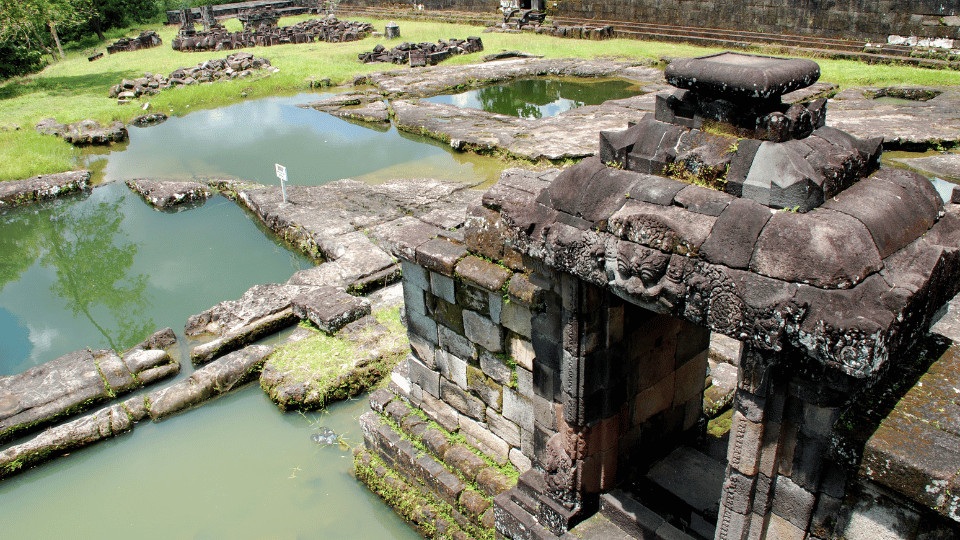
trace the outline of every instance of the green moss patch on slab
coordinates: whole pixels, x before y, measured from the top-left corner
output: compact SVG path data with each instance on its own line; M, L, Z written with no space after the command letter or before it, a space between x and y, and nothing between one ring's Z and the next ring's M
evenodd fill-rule
M398 306L384 309L348 325L335 335L330 335L302 322L289 343L279 347L265 367L260 379L261 387L282 410L294 409L307 410L322 408L329 402L347 398L377 385L409 350L405 329L400 323Z

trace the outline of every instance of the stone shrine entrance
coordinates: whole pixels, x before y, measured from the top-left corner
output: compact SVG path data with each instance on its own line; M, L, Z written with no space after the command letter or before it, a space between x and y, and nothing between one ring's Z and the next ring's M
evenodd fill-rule
M851 532L833 529L858 466L836 446L837 420L877 382L927 330L960 287L960 206L945 205L927 178L901 170L878 169L882 139L862 140L825 126L826 100L784 103L780 96L805 88L819 78L819 66L811 61L727 53L672 62L664 74L676 90L657 95L656 112L621 131L600 133L600 154L558 173L509 169L468 213L462 240L414 224L405 233L403 273L406 317L413 353L394 379L394 392L446 430L464 433L468 442L497 461L524 470L514 488L494 492L492 513L475 521L494 525L499 536L520 539L560 537L605 505L616 509L637 538L787 539L824 538ZM741 341L726 463L718 464L688 447L702 434L702 408L711 332ZM464 510L467 488L435 471L441 465L414 455L372 414L362 420L367 448ZM385 395L370 399L378 412L416 426L408 407ZM676 472L692 463L706 487L663 487L668 477L696 478ZM942 497L922 512L951 518L950 502ZM459 452L442 450L435 457L462 468ZM640 501L618 499L619 487L633 488ZM673 496L686 497L685 508L669 508ZM926 485L949 499L938 481Z

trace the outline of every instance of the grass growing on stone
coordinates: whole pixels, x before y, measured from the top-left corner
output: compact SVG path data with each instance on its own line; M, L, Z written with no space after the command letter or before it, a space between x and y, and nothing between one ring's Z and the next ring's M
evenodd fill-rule
M308 338L278 347L271 357L270 362L275 369L286 373L285 384L304 382L321 391L325 397L324 402L336 399L342 399L358 393L379 382L404 355L407 349L406 334L399 317L399 306L379 310L372 315L386 329L386 335L378 336L378 330L372 328L360 333L355 340L349 340L337 335L333 336L318 330ZM358 366L358 361L369 359L369 363ZM356 371L354 377L345 376L352 371ZM314 329L312 325L300 323ZM376 358L368 359L375 354Z
M145 72L167 74L178 68L196 65L210 59L225 57L233 51L186 53L174 51L170 45L178 28L155 25L130 29L125 35L134 37L142 30L156 30L165 43L152 49L108 55L89 63L90 42L67 52L67 59L52 64L39 73L0 81L0 181L21 179L43 173L61 172L77 168L76 151L67 143L33 134L33 127L44 118L54 117L63 124L89 118L103 123L115 120L128 121L143 113L138 104L121 105L106 96L110 87L125 78L140 78ZM243 51L269 59L280 72L241 80L178 88L141 98L139 105L150 103L150 110L180 116L196 110L224 106L244 100L309 91L308 78L328 78L335 84L351 83L356 74L410 68L385 64L362 64L356 59L359 53L371 50L378 42L390 47L402 41L428 42L481 34L482 27L434 22L400 21L402 39L391 42L371 38L349 43L315 43L248 48ZM520 50L553 58L573 57L657 61L665 57L699 56L720 50L680 44L620 39L601 41L566 39L543 35L483 33L485 52L449 58L444 66L480 62L483 55L506 50ZM847 60L817 59L822 68L822 80L848 86L933 85L960 85L960 72L922 69L891 64L871 65ZM282 18L281 25L290 25L313 16ZM382 29L386 21L356 17ZM239 23L233 19L224 22L229 30L239 30ZM119 33L110 35L108 43L119 37ZM96 47L102 50L107 42Z

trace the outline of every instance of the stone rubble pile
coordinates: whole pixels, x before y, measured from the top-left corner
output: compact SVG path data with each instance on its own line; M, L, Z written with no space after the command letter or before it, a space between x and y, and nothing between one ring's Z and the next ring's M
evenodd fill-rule
M221 29L199 32L195 32L190 28L182 30L172 42L173 49L180 51L218 51L257 46L268 46L293 43L297 44L318 41L334 43L356 41L365 38L375 30L371 24L357 21L340 21L336 17L330 16L323 19L313 19L301 22L291 26L273 27L262 23L256 31L244 31L231 33Z
M53 135L61 138L65 141L74 145L101 144L107 144L124 141L128 138L128 133L122 121L115 121L107 126L102 126L94 120L88 119L68 124L62 124L52 117L40 121L34 128L39 133L47 135Z
M243 23L244 31L254 32L264 24L270 27L276 27L281 16L279 12L273 8L268 7L266 8L258 8L243 10L238 14L237 19L239 22Z
M174 87L249 77L256 71L265 69L275 73L278 69L271 66L269 59L258 57L246 52L238 52L222 59L212 59L192 67L181 67L174 71L167 77L159 74L145 73L143 77L133 80L125 79L119 84L110 88L109 98L119 98L121 104L126 103L143 95L153 95L162 90Z
M386 63L403 64L409 63L411 67L420 67L428 65L434 65L456 54L466 54L478 52L483 50L483 45L480 38L471 36L464 40L452 39L448 41L440 40L437 44L431 43L413 43L405 42L389 50L379 43L372 51L358 55L359 60L364 63L382 62Z
M108 54L113 54L119 52L130 52L142 49L151 48L158 46L162 44L162 40L156 31L145 31L135 38L129 38L125 37L115 42L107 47Z

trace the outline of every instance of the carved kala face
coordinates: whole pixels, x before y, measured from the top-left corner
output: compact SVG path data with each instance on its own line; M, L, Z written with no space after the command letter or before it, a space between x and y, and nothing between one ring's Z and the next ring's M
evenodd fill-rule
M639 270L639 276L645 287L650 287L660 282L667 270L670 259L669 255L657 250L645 249L640 252L640 257L637 263Z
M669 255L656 250L629 243L622 243L618 257L618 268L625 279L635 276L639 277L644 287L648 288L658 283L663 277L666 272L670 259Z

